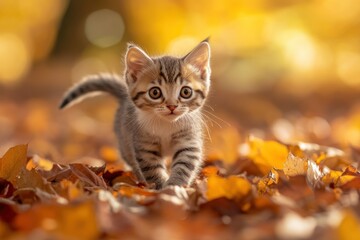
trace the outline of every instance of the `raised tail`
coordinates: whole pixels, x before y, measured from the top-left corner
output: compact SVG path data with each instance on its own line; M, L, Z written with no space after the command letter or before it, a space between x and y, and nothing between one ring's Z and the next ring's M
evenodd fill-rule
M90 93L99 92L104 92L108 93L121 100L127 99L128 95L127 88L125 84L118 75L106 74L101 74L97 75L92 75L85 77L82 81L75 85L66 92L61 103L59 106L60 110L65 107L75 100L79 101L90 95Z

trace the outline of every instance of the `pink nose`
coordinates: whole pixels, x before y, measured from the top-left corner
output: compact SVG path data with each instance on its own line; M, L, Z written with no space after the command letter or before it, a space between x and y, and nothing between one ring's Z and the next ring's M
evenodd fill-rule
M172 113L177 107L177 105L167 105L167 107Z

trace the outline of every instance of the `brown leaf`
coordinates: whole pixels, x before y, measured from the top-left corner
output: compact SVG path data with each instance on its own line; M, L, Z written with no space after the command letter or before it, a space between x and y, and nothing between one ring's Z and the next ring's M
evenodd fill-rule
M107 188L106 184L102 178L98 176L91 170L88 167L81 164L70 164L70 168L73 174L77 177L83 182L87 184L87 185L91 187L100 188L98 187L105 189Z
M40 175L37 171L33 169L29 171L24 168L23 168L20 173L18 177L15 181L15 186L18 188L32 188L36 189L37 188L49 193L55 193L51 185L47 181L47 180Z

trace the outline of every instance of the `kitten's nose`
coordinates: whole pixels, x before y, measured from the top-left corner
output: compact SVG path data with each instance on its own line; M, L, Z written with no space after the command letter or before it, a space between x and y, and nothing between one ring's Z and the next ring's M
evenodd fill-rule
M179 106L176 105L167 105L167 108L172 112Z

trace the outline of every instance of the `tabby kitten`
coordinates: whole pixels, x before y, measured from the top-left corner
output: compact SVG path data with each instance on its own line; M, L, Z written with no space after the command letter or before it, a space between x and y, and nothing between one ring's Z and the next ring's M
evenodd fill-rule
M87 77L68 91L65 95L59 108L63 108L76 99L91 92L101 91L109 93L116 97L121 105L117 111L115 119L115 132L119 141L119 147L122 157L132 168L138 179L151 185L158 189L172 185L189 186L195 178L202 163L203 145L202 129L203 129L201 110L209 91L210 83L210 47L207 40L204 40L189 53L181 58L171 56L149 57L140 47L133 45L129 45L125 58L126 67L124 75L125 83L118 75L102 74ZM165 162L165 157L172 157L171 171L169 176L166 169Z

